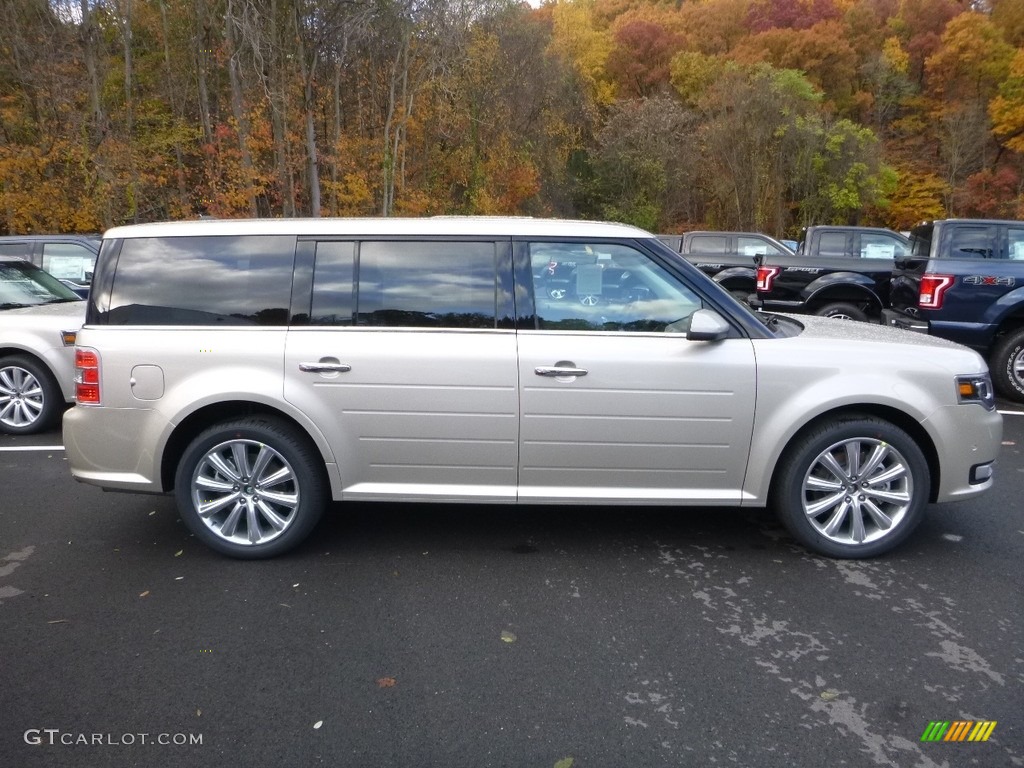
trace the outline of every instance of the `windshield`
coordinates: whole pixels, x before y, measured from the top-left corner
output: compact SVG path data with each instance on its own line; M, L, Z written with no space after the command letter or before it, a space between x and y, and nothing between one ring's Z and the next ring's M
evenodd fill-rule
M73 301L81 301L80 297L54 277L29 262L20 261L0 262L0 308L5 309Z

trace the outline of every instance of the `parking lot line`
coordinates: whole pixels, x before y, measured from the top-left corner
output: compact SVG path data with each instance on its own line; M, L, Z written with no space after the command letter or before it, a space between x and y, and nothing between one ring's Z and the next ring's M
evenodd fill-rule
M61 451L65 450L64 445L53 445L51 446L27 446L5 447L0 447L0 452L34 451Z
M1003 415L1024 416L1024 411L1019 411L999 410L998 412Z

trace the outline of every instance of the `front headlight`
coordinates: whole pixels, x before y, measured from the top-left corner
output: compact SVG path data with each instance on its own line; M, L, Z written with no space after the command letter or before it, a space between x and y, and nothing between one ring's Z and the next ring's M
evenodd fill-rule
M989 373L978 374L958 376L956 380L959 403L976 403L981 405L988 411L994 410L995 406L994 393Z

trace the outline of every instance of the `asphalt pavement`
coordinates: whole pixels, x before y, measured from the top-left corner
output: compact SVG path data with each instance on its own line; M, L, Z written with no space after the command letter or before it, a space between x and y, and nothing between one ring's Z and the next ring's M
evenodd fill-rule
M1024 409L1005 403L1005 439L995 487L978 500L930 507L927 520L907 544L889 556L866 562L838 562L807 554L762 510L372 505L338 506L300 550L275 560L243 563L216 555L187 534L169 497L111 494L71 481L57 432L26 438L0 437L0 766L402 766L565 768L671 766L1024 766L1024 633L1021 621L1024 545ZM969 722L987 741L921 740L933 723Z

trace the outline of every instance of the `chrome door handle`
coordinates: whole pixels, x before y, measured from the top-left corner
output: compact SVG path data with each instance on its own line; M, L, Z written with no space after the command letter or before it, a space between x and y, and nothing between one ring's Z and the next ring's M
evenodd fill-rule
M303 372L325 373L336 372L347 372L351 370L351 366L347 364L337 363L298 363L299 370Z
M557 366L545 366L535 368L535 373L540 376L553 377L574 377L587 375L588 371L582 368L570 367L556 365Z

